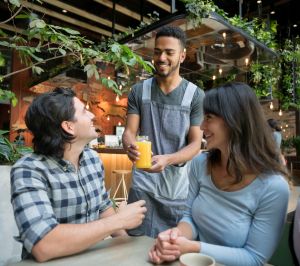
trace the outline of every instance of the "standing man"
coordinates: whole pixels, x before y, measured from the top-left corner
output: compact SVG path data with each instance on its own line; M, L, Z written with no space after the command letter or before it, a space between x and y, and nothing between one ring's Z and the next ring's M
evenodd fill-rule
M135 162L139 156L138 148L135 144L136 135L147 135L152 143L152 167L148 169L133 169L133 178L132 187L129 194L129 203L142 199L146 200L147 214L142 226L128 232L132 235L147 235L155 238L159 232L176 225L181 218L186 205L186 201L188 190L188 161L200 151L202 135L200 124L203 117L202 104L204 96L204 92L180 76L179 71L180 65L184 60L186 55L185 46L185 33L178 27L165 26L158 32L155 39L154 64L156 71L156 76L134 86L128 97L128 109L127 124L123 136L123 145L130 159Z
M116 214L113 208L109 196L105 189L103 165L95 151L85 148L88 143L97 136L93 122L95 116L86 109L84 104L77 98L71 89L58 88L53 91L39 96L33 101L26 114L25 120L28 128L33 134L34 153L23 157L13 166L11 173L11 190L12 196L11 201L13 206L15 218L19 231L19 241L23 243L22 258L34 257L37 261L42 262L53 258L65 256L81 252L109 235L115 236L126 235L125 229L131 229L141 224L146 210L144 201L140 201L127 205L123 204Z

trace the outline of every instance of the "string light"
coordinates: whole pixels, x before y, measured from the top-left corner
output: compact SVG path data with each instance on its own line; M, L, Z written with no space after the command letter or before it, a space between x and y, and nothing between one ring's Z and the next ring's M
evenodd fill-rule
M88 110L90 109L90 107L87 101L85 108Z
M110 78L112 77L108 76L108 80L112 79Z
M118 122L118 126L121 126L121 122Z
M260 4L263 2L261 0L257 0L257 3Z
M273 110L274 106L273 107L273 102L271 102L270 105L270 109Z
M107 115L107 121L111 120L110 119L109 115L108 117Z
M245 61L246 67L249 63L249 58L245 58Z
M219 73L221 76L223 71L221 67L219 70Z
M115 100L117 101L115 102L119 102L120 98L119 100L119 95L117 95Z
M216 76L214 74L212 78L214 80L216 80Z
M223 32L222 35L225 40L226 38L226 32Z
M122 85L119 85L119 90L122 90Z
M281 108L279 111L279 116L283 116L281 115L283 114Z

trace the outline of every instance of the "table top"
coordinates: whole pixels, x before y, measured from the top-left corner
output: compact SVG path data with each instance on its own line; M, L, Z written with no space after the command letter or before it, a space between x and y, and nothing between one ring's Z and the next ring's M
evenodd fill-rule
M67 266L65 265L79 266L86 265L91 266L95 265L112 266L135 266L154 265L148 261L148 252L154 243L154 239L146 236L132 237L119 237L105 240L100 242L86 251L79 254L67 257L56 259L48 262L42 263L38 263L32 260L24 260L18 263L9 265L24 266L40 265L55 266ZM177 260L176 262L165 264L159 264L162 265L175 266L179 266L180 264Z

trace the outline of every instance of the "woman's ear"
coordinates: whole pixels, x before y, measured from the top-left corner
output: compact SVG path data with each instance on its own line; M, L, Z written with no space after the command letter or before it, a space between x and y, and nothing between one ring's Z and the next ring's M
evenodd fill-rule
M72 135L74 135L74 126L73 122L69 121L63 121L61 124L62 129L68 133Z

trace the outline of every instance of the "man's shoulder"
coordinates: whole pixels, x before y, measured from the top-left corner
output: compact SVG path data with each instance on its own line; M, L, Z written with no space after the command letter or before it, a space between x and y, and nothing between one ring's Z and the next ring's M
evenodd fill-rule
M40 163L42 164L46 159L47 158L43 155L37 154L33 152L34 153L30 153L23 156L13 165L13 169L14 168L22 166L29 165L29 166L36 162L36 163Z

